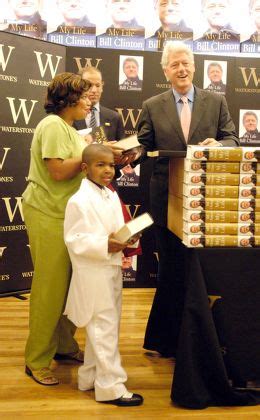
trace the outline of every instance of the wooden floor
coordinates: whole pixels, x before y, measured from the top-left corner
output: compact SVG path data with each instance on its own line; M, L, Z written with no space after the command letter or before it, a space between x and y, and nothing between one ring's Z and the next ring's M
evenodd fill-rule
M77 366L67 362L58 363L54 362L52 367L62 383L56 387L48 387L40 386L24 374L24 346L28 331L28 300L19 300L13 297L0 298L0 419L28 418L49 419L86 419L91 418L98 419L166 419L187 420L191 419L214 420L260 420L260 407L213 407L203 410L189 410L174 406L170 399L170 392L174 365L172 360L160 358L157 353L147 352L142 349L143 338L147 319L154 293L154 289L124 289L123 296L123 308L120 345L123 363L129 378L127 383L128 389L142 394L145 400L144 405L139 407L123 408L102 404L95 402L93 392L82 392L77 389ZM77 335L78 340L83 348L84 338L84 330L78 330Z

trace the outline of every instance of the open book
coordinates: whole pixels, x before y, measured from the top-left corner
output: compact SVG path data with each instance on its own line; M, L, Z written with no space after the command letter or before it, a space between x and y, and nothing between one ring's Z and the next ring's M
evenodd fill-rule
M130 151L130 150L141 146L141 145L138 140L137 135L132 135L130 136L118 141L116 144L116 147L118 147L122 149L126 152Z
M129 242L132 237L140 233L146 228L153 224L153 220L149 213L146 212L139 216L133 219L128 222L118 231L114 234L115 239L121 242Z

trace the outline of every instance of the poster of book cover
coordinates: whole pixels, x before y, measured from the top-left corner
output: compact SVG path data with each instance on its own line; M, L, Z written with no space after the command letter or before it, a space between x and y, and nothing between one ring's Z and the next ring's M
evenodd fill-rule
M256 110L240 109L239 126L239 134L241 145L246 146L254 145L256 146L260 146L260 110Z
M92 10L94 6L94 2L89 0L80 0L76 1L66 0L57 0L56 4L57 8L57 12L55 21L52 20L53 10L51 7L46 13L48 17L47 37L48 41L70 46L91 47L96 47L96 25L92 20L90 14L90 10Z
M46 20L42 16L41 0L22 1L18 0L12 0L6 1L1 1L0 24L0 30L7 32L14 33L19 35L28 36L32 38L37 38L46 40L47 34L47 24Z
M166 42L171 41L181 41L187 43L192 50L193 46L193 30L189 19L192 14L188 15L187 12L187 3L183 0L178 1L156 0L154 2L154 6L151 11L152 17L155 23L155 26L149 30L148 26L146 29L145 50L150 51L162 51ZM189 7L193 7L190 3Z
M126 282L133 282L136 280L137 264L137 256L123 256L122 259L122 265L123 281Z
M226 91L227 69L227 61L205 60L204 63L204 72L203 89L211 91L215 93L221 94L225 95Z
M144 60L142 56L132 56L120 55L119 60L119 91L142 91L143 81L143 60Z
M102 22L101 22L97 29L97 47L113 49L136 50L144 50L145 28L139 19L140 11L140 2L136 0L121 1L105 0L104 3L104 16L107 18Z
M260 0L250 0L248 3L248 12L245 20L247 24L243 26L243 30L241 32L241 52L246 53L253 54L260 53Z
M217 1L207 0L202 0L201 5L201 16L200 20L201 26L194 36L193 50L196 52L205 53L210 53L230 55L240 52L240 31L237 19L235 18L237 14L237 2L230 0L221 0ZM240 11L242 13L241 8Z
M125 166L120 170L121 176L117 179L117 183L118 187L137 187L139 186L140 176L140 165L138 165L134 168L129 164Z

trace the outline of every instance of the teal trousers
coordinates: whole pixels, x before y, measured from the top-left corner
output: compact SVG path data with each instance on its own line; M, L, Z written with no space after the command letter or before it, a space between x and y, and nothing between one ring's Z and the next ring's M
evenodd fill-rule
M23 211L28 234L31 254L34 267L34 273L32 283L30 301L29 336L26 344L25 355L25 363L31 369L39 369L43 367L49 367L55 353L65 354L78 351L78 345L73 336L75 332L76 328L63 314L71 276L71 265L68 253L63 238L63 219L55 219L46 215L34 208L23 202Z

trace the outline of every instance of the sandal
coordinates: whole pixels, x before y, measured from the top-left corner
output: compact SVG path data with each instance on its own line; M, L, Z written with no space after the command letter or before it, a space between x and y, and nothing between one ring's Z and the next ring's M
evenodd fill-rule
M75 361L81 363L85 362L84 361L84 353L83 351L79 349L77 352L72 353L68 353L64 354L56 353L53 358L55 359L53 360L68 360Z
M46 367L41 368L36 370L31 370L27 365L25 368L25 373L29 376L30 376L38 383L42 385L49 386L55 385L59 384L59 380L55 377L50 369Z

